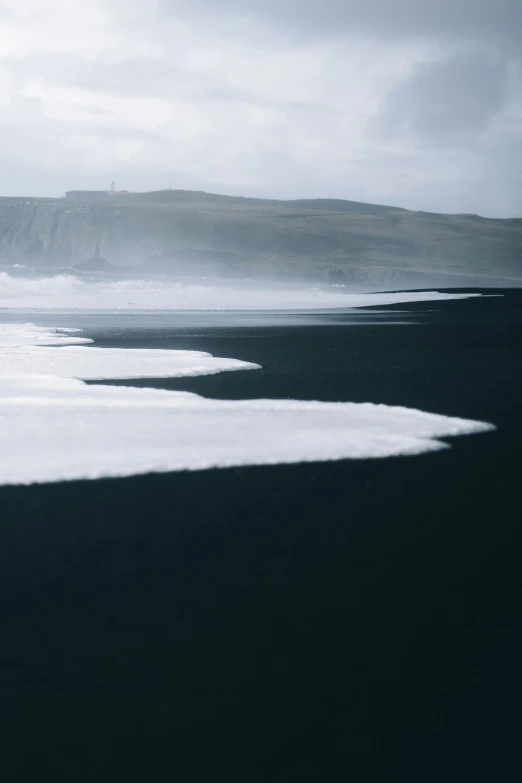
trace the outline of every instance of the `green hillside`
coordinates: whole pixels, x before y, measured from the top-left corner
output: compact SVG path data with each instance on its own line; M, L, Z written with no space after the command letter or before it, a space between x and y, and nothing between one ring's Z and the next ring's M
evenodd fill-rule
M522 219L488 219L473 215L448 215L410 211L400 208L329 199L281 201L222 196L200 192L172 190L140 194L73 191L64 199L0 198L0 264L7 266L17 264L40 270L55 270L80 264L98 253L110 263L152 272L168 272L181 276L222 275L239 277L292 279L386 285L395 282L420 282L434 277L458 284L469 282L496 285L522 284Z

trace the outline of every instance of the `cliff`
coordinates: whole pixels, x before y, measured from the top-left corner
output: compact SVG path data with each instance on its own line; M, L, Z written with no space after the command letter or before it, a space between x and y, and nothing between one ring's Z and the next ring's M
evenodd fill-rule
M312 200L280 201L219 196L201 192L181 191L135 194L73 191L67 199L0 198L0 266L20 265L45 272L77 265L92 257L96 247L111 264L185 276L216 274L238 277L277 277L366 284L419 281L443 278L458 285L474 281L481 285L522 284L522 219L495 220L472 215L442 215L339 200Z

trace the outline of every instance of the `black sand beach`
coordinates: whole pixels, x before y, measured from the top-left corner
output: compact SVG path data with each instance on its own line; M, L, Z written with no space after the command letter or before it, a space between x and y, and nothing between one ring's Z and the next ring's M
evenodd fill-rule
M496 432L451 440L451 449L416 457L237 469L0 489L1 669L3 697L0 705L3 779L10 781L214 781L366 781L517 780L522 770L519 751L522 589L521 584L520 465L522 378L522 290L503 290L501 297L402 305L378 309L390 314L348 325L338 313L309 324L149 326L145 330L90 320L90 327L75 315L40 318L56 325L82 326L98 345L195 349L262 364L262 370L195 378L124 383L190 391L218 398L286 398L385 403L494 423Z

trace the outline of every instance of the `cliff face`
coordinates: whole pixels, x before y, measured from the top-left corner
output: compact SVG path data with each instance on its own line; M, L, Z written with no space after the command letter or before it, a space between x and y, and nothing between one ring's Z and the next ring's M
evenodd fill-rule
M98 241L110 249L112 254L126 252L126 244L130 245L131 226L127 227L119 210L110 205L97 205L86 202L73 202L68 200L5 198L0 200L0 264L24 264L38 267L57 268L74 264L93 256ZM141 256L139 252L129 255L129 262L138 260Z
M96 248L111 263L182 274L215 274L277 276L367 283L393 281L412 276L445 276L459 284L460 277L480 280L480 284L522 283L522 220L491 220L469 215L442 215L414 212L389 207L334 200L289 201L283 202L229 197L182 191L168 191L159 193L102 195L76 194L74 198L54 199L0 198L0 264L6 266L18 264L44 271L73 266L93 256Z

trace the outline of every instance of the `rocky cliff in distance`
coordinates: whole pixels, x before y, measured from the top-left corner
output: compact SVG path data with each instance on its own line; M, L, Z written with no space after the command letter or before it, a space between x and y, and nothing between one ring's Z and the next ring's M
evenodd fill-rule
M72 192L62 199L0 198L0 266L6 267L18 265L37 271L48 272L73 267L98 254L112 264L141 272L166 272L181 277L206 275L344 282L363 285L414 284L433 279L456 285L522 285L522 219L495 220L472 215L442 215L339 200L314 200L280 201L221 196L191 191L167 191L139 194Z

